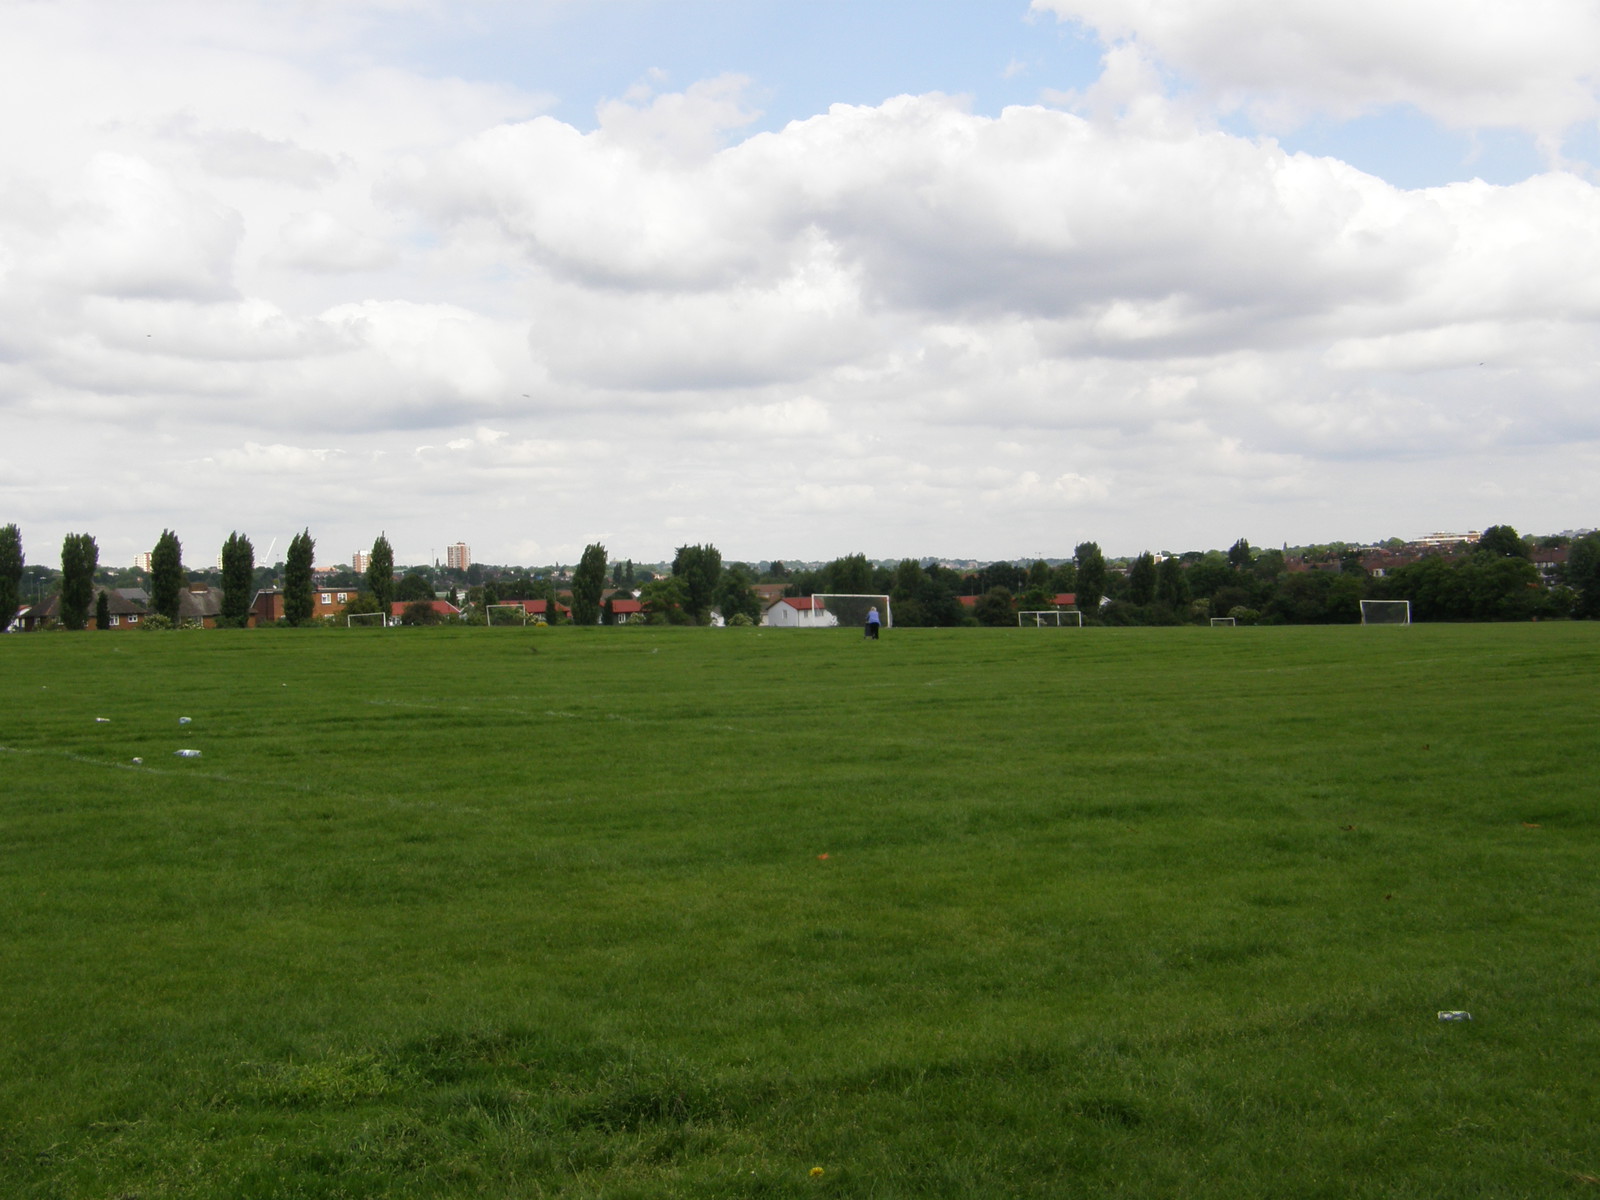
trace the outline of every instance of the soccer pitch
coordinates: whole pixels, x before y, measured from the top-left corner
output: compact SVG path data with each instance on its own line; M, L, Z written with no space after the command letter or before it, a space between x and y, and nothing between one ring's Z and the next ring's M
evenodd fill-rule
M894 630L870 644L856 630L506 628L37 635L0 637L0 1193L10 1197L405 1197L1580 1196L1600 1181L1600 952L1598 624L1263 629Z

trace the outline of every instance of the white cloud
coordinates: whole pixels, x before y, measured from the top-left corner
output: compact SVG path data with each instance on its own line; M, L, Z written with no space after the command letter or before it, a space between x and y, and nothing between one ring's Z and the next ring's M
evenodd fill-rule
M1252 0L1032 0L1032 9L1087 25L1109 43L1131 43L1202 88L1220 108L1247 108L1264 128L1283 130L1319 112L1343 119L1392 104L1407 104L1456 127L1516 127L1551 138L1600 114L1600 11L1588 0L1405 0L1404 4L1381 0L1277 0L1265 5Z
M1600 379L1600 190L1573 173L1405 192L1345 164L1220 131L1206 102L1334 112L1404 99L1466 122L1487 89L1507 97L1506 120L1544 131L1583 111L1585 20L1559 4L1530 9L1536 28L1565 31L1541 93L1518 33L1481 84L1430 50L1406 69L1422 25L1368 10L1365 41L1345 12L1285 5L1257 32L1232 4L1050 4L1113 40L1103 78L1067 111L1023 106L985 117L949 95L898 96L743 136L752 112L742 80L720 77L672 91L658 80L603 106L591 132L542 115L538 93L409 71L382 60L384 4L292 8L154 3L143 21L122 7L69 0L21 8L0 59L0 280L0 407L7 424L7 520L117 522L133 545L192 510L185 492L256 480L244 513L192 514L228 529L321 526L332 545L367 545L378 527L440 527L500 560L531 546L563 554L600 528L618 555L654 558L684 540L715 540L728 556L1065 551L1087 536L1110 547L1404 532L1474 481L1497 484L1516 509L1479 519L1570 525L1600 496L1592 468L1600 433L1591 398ZM13 483L29 463L67 460L82 464L69 492ZM1184 73L1198 89L1176 100L1162 93L1163 71ZM1477 64L1475 35L1465 20L1445 40ZM44 89L61 100L37 114L21 103ZM448 19L449 7L420 6L416 20Z

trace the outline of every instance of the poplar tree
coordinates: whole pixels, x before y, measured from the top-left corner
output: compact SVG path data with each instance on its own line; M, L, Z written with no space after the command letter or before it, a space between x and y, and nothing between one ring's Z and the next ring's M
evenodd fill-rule
M234 531L230 535L222 549L222 599L221 614L225 624L242 627L247 623L254 586L254 567L253 546L249 538Z
M8 627L20 606L24 559L19 527L13 522L0 529L0 632Z
M1155 598L1157 590L1157 568L1153 555L1147 551L1140 554L1131 565L1128 576L1129 590L1129 599L1136 605L1147 605Z
M1086 542L1075 547L1074 556L1077 567L1077 607L1089 617L1098 614L1105 591L1107 573L1104 556L1097 544L1093 542Z
M606 575L607 559L605 547L599 544L591 544L586 547L574 572L572 584L572 620L575 625L593 625L599 621L600 601Z
M384 533L380 533L372 547L366 576L367 590L381 603L381 612L389 613L396 596L396 586L394 578L394 558L392 548Z
M174 531L164 530L152 551L151 558L151 606L156 612L165 617L176 626L179 620L180 599L184 578L181 556L181 545Z
M67 534L63 541L62 552L62 579L60 599L60 621L70 630L83 630L87 625L94 598L93 579L98 562L98 548L93 536L86 534Z
M314 610L313 587L314 543L306 529L291 540L287 552L284 570L284 619L292 626L298 626L309 620Z

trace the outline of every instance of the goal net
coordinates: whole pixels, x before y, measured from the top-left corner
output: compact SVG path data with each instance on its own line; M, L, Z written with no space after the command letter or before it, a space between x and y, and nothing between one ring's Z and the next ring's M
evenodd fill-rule
M383 627L388 627L385 613L381 612L346 614L347 629L357 625Z
M1407 625L1411 624L1410 602L1406 600L1360 600L1362 625Z
M1236 619L1232 617L1212 617L1209 624L1214 627L1227 627L1236 625Z
M810 596L817 625L853 627L859 629L865 625L869 610L876 607L881 625L886 628L893 627L889 596L882 594L836 594L818 593Z
M1082 627L1082 612L1074 610L1068 611L1052 609L1050 610L1022 610L1017 614L1019 627Z
M502 603L485 605L485 622L488 627L496 624L496 612L503 614L499 624L503 626L511 624L524 625L528 622L528 615L525 606L519 603Z

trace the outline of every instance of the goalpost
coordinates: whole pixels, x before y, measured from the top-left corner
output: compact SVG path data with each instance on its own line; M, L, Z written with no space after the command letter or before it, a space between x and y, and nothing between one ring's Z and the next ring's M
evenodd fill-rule
M493 615L496 610L511 610L518 614L517 624L526 625L528 621L528 614L524 605L519 603L499 603L485 605L485 620L486 626L493 626ZM512 623L507 621L502 624Z
M389 624L384 613L380 611L367 613L347 614L347 628L352 628L358 621L364 625L375 624L379 627L388 628Z
M1209 624L1213 627L1228 627L1236 625L1236 619L1232 617L1212 617Z
M1017 614L1019 627L1029 626L1038 627L1082 627L1082 612L1077 610L1022 610Z
M845 594L815 593L810 596L814 612L821 615L813 620L815 625L863 628L870 608L877 607L882 627L891 628L893 624L889 596L885 594Z
M1410 601L1406 600L1364 600L1360 602L1362 625L1411 625Z

